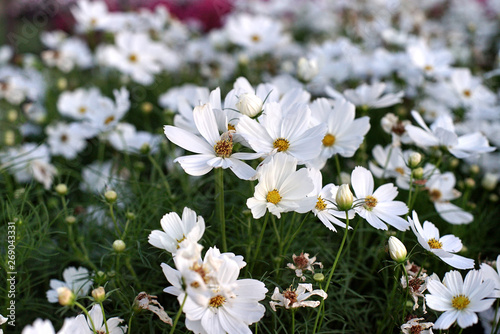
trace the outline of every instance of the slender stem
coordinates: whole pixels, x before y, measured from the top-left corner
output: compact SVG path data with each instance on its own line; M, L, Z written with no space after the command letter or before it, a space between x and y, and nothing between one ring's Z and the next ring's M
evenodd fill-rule
M128 333L132 333L131 329L132 321L133 318L135 314L133 311L132 313L129 320L128 325L127 331Z
M251 267L251 271L253 270L255 263L257 260L259 254L260 248L263 238L267 224L270 213L268 211L265 216L264 222L260 232L260 234L256 245L254 257L254 261L252 261Z
M407 270L405 265L403 264L400 265L402 266L404 273L406 282L405 295L405 299L404 301L405 303L403 307L403 310L402 315L403 313L402 319L402 323L406 322L405 321L406 315L406 301L408 300L409 288L410 290L409 283L409 278ZM398 283L398 277L396 277L396 286ZM418 275L417 276L418 278Z
M106 334L109 334L109 330L106 317L102 303L103 302L99 302L99 306L100 305L103 317L103 319L105 326L106 330Z
M343 249L347 237L349 225L349 218L348 211L346 211L346 225L344 234L340 247L338 251L333 265L326 283L324 292L327 292L336 267Z
M186 293L183 300L183 301L179 310L177 313L175 318L171 329L170 334L173 334L177 325L177 323L179 319L186 301L188 295Z
M226 233L225 219L224 200L224 183L223 176L224 176L222 168L215 168L215 186L216 210L218 219L220 224L221 230L222 244L222 248L223 252L227 252Z
M290 249L291 244L301 230L309 214L310 213L306 213L298 228L294 230L296 231L294 233L291 237L290 240L286 239L285 242L288 241L288 242L285 247L284 252L284 254L287 254L289 247Z
M338 173L337 178L338 185L339 184L341 184L341 171L339 158L337 153L335 156L335 160L337 172Z
M295 333L295 315L296 309L292 309L291 312L292 310L292 326L291 333Z
M89 321L90 321L92 328L93 333L97 334L97 333L93 320L90 316L88 312L84 306L79 303L75 301L74 304L81 309L86 316Z
M158 162L150 155L152 154L148 154L148 158L151 163L153 166L157 171L161 178L166 190L169 197L170 198L172 194L170 186L161 168L158 164Z
M117 221L115 215L114 216L113 204L110 203L109 206L109 210L112 220L114 224L116 235L117 238L121 237L120 236L120 229L119 229Z

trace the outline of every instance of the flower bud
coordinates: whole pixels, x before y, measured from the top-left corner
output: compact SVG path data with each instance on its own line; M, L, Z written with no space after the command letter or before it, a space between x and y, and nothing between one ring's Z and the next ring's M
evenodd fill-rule
M149 102L145 102L141 104L141 109L144 114L148 114L152 112L154 108L153 104Z
M413 152L409 157L409 159L408 164L411 169L417 168L417 167L420 163L422 158L421 154L417 152Z
M317 273L313 275L313 279L317 282L323 282L325 278L324 274L320 273Z
M15 122L17 120L18 116L18 114L16 110L14 109L8 111L7 116L8 121L13 122Z
M297 67L297 74L298 78L302 80L307 82L314 78L318 73L319 71L318 64L316 60L317 59L307 59L303 57L301 57L298 62Z
M6 130L4 136L4 141L6 146L13 146L15 143L15 135L14 131L10 130Z
M56 184L55 190L60 196L64 196L68 193L68 189L66 185L66 184L61 183L57 185Z
M99 303L105 300L106 296L105 289L101 286L99 286L99 287L93 290L92 290L91 294L94 299L97 303Z
M68 306L73 305L73 304L75 300L75 296L73 292L67 287L61 287L57 288L58 299L59 303L63 306Z
M66 222L67 223L71 225L75 223L76 221L76 217L72 215L68 216L67 216L65 220Z
M347 211L351 209L353 204L353 196L352 192L351 192L348 184L342 184L339 188L337 192L336 199L336 203L339 211Z
M140 148L140 152L143 154L147 154L151 151L151 147L150 147L149 143L144 143Z
M459 165L460 161L457 159L452 159L450 162L450 168L454 168L453 169L457 167Z
M126 219L129 220L135 220L136 217L134 213L130 211L127 211L125 217L126 215Z
M479 166L474 164L475 165L471 165L470 168L470 173L474 175L479 173L480 169L480 167Z
M422 179L424 175L424 171L422 167L417 167L419 168L415 168L412 172L415 179L420 180Z
M124 251L126 247L126 245L123 240L118 239L113 242L113 250L118 253L120 253Z
M483 188L489 191L492 191L496 187L498 182L499 176L498 174L488 173L486 173L483 177L481 181L481 184Z
M475 180L471 178L466 178L465 181L465 186L468 188L474 188L476 183L475 184Z
M491 193L493 194L490 194L488 198L490 202L495 203L499 201L499 196L497 194Z
M117 198L117 194L116 192L112 190L109 190L105 192L104 196L107 202L111 204L115 202L116 202Z
M62 91L66 90L68 85L68 82L66 78L62 77L57 80L57 88Z
M253 117L259 114L262 110L263 105L263 101L259 97L252 93L245 93L240 96L238 101L236 104L237 109L243 114L248 116Z
M389 252L392 259L400 263L405 261L406 260L407 252L406 248L402 242L397 238L393 236L391 236L388 241L389 247Z

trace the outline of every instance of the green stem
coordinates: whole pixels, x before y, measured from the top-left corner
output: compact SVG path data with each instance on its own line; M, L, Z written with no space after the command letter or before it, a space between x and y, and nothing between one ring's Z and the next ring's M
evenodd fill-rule
M337 180L338 184L341 184L341 170L339 158L337 153L335 156L335 160L337 172L338 173Z
M103 317L103 319L105 326L106 330L106 334L109 334L109 330L106 317L103 306L102 302L99 302L99 306L100 305Z
M129 320L128 325L127 331L128 333L132 333L131 328L132 320L135 314L133 311L132 313Z
M401 265L403 268L404 273L405 275L406 285L405 294L405 298L403 307L403 311L402 322L400 323L404 323L405 322L406 314L406 301L408 300L409 288L409 278L408 273L406 269L406 267L403 262ZM398 283L398 277L396 276L396 286Z
M224 176L222 168L215 168L215 187L216 209L217 215L220 225L221 229L222 245L222 251L227 253L226 232L225 220L224 199L224 181L223 176Z
M270 213L268 211L265 216L264 222L262 227L260 233L256 246L255 250L254 259L252 262L250 271L253 271L254 266L259 254L260 248L263 238L267 224Z
M167 192L169 199L172 195L172 194L170 186L161 168L158 164L156 160L150 155L152 154L148 154L148 158L151 163L153 166L157 171L161 178Z
M116 235L117 238L119 238L121 233L120 232L116 218L114 214L113 206L114 205L110 203L109 205L109 209L110 215L114 224Z
M292 334L295 333L295 315L296 309L292 309L291 312L292 310L292 325L291 332Z
M349 218L347 210L346 213L346 225L344 234L340 247L338 251L333 265L326 283L324 292L327 292L332 278L341 254L347 237L349 225Z
M94 334L98 334L97 333L93 320L90 316L88 312L84 306L79 303L75 301L74 304L81 309L86 316L89 321L90 321L92 328L92 330Z
M171 329L170 334L173 334L174 332L181 314L187 298L188 297L186 293L183 300L183 301L180 308L175 317L174 322Z
M291 237L289 241L288 239L288 235L286 239L285 240L285 244L288 240L288 242L286 245L284 250L284 254L287 254L289 247L290 249L291 244L301 230L309 214L310 213L306 213L298 228L294 230L296 231L294 233Z

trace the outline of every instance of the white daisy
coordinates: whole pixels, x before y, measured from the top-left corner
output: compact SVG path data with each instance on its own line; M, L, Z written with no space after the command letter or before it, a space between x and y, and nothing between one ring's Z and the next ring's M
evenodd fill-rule
M205 228L205 223L203 217L195 215L197 213L185 206L182 216L182 221L176 212L172 212L164 215L160 222L164 231L155 230L150 233L148 240L150 244L158 248L164 249L173 254L175 254L184 240L188 239L194 242L198 242L203 235Z
M101 307L99 304L95 304L89 312L89 315L92 320L88 319L84 314L81 314L76 317L75 322L72 327L76 330L81 330L88 333L94 333L93 327L94 325L96 333L123 334L127 332L127 325L121 326L120 325L124 320L117 317L110 318L106 319L106 323L105 325Z
M496 260L496 271L493 267L486 263L482 263L480 266L482 272L485 279L488 279L494 282L495 289L491 297L500 298L500 256L499 254Z
M164 127L164 132L168 139L177 145L187 150L198 154L179 157L174 160L174 162L179 162L186 173L196 176L207 174L214 168L230 168L239 178L247 180L251 178L255 175L254 169L241 161L258 158L261 154L249 153L233 153L233 142L231 130L220 135L215 115L211 105L207 104L194 108L193 115L197 128L202 137L201 138L192 133L180 128L168 125Z
M321 152L317 158L307 162L316 168L323 168L327 160L336 154L346 157L352 157L363 141L366 134L370 128L369 118L367 116L355 119L355 106L346 100L336 100L331 103L328 99L322 98L317 98L310 106L313 125L323 124L327 125L326 133L322 140Z
M58 296L57 289L63 287L69 288L75 295L80 296L86 296L88 293L93 282L89 277L89 272L86 268L82 267L77 268L73 267L67 267L63 272L63 276L64 282L56 279L50 279L50 285L51 289L47 291L46 295L49 302L54 303L58 303Z
M343 95L336 91L330 87L326 87L326 93L330 96L336 99L340 99L344 98L346 99L358 107L376 109L388 107L401 102L404 95L403 91L394 94L390 93L383 95L386 88L386 83L381 82L370 85L365 83L359 86L355 89L348 89L344 91Z
M416 211L413 211L412 216L414 218L407 217L411 227L419 242L423 248L439 257L443 261L454 268L461 269L469 269L474 267L474 260L455 254L462 249L462 241L457 237L450 234L440 237L439 231L434 224L428 221L424 221L423 228L418 218Z
M397 188L391 183L385 184L381 186L374 191L374 181L371 172L361 166L357 166L353 171L351 175L351 181L354 192L357 199L365 202L361 205L357 205L355 209L358 214L365 219L369 224L378 229L387 230L387 226L384 222L402 231L409 229L409 223L399 216L408 213L408 208L404 202L394 200L398 193Z
M82 123L73 122L68 124L59 122L61 123L50 124L45 130L48 136L47 141L49 145L51 153L54 155L61 155L67 159L75 159L79 153L84 150L87 145L88 134L83 127Z
M428 280L427 288L430 293L425 296L427 305L432 309L443 312L434 324L434 329L447 329L456 321L461 328L469 327L478 322L478 318L476 312L486 311L492 305L495 299L485 299L493 292L494 284L489 280L484 281L481 272L476 270L470 270L463 281L461 274L457 271L451 271L446 273L442 283L437 280Z
M280 294L280 289L276 287L271 298L273 300L269 303L274 312L276 310L276 306L280 306L286 309L304 307L309 307L314 308L320 305L320 301L314 301L306 300L315 295L325 299L327 298L327 293L321 289L313 290L312 284L299 283L297 288L295 290L291 287L281 293Z
M317 202L317 196L306 197L314 188L313 182L310 177L307 169L303 168L297 171L297 160L291 156L283 153L279 153L270 158L269 162L263 165L259 168L257 173L259 182L255 188L254 197L247 199L247 205L255 219L262 217L266 213L266 209L279 218L282 212L296 211L302 213L312 210Z

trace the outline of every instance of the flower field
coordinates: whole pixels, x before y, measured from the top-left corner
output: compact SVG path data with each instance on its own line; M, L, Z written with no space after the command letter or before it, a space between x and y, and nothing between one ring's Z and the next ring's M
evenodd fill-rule
M1 239L0 334L247 333L473 333L500 334L500 152L500 2L496 0L355 1L299 0L112 0L22 1L0 4L5 26L0 29L0 158Z

